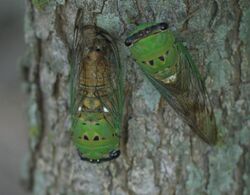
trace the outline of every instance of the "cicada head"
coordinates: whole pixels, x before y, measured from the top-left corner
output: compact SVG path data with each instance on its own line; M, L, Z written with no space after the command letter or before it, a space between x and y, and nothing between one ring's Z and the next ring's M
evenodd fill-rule
M161 69L165 68L172 65L176 61L177 57L177 53L174 47L175 38L172 32L168 28L168 23L145 23L147 24L142 24L137 27L128 37L125 41L125 45L129 47L132 56L135 60L142 68L147 70L149 73L153 73L157 72Z
M108 120L102 113L83 113L77 120L74 127L73 140L75 145L82 160L86 160L92 162L98 162L110 160L118 157L120 153L119 148L119 135L117 134L117 130Z

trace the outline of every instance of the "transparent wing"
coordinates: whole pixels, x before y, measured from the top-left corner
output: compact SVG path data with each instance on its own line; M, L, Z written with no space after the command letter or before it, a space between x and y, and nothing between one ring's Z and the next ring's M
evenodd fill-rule
M198 70L186 48L181 43L177 43L176 45L178 52L180 56L177 66L177 78L175 82L176 83L168 84L156 79L144 71L147 77L152 83L160 92L161 94L175 110L193 130L196 133L206 142L209 144L215 144L217 137L217 130L214 116L212 107L207 93Z
M99 62L97 58L97 61L90 62L96 67L105 65L109 75L107 80L108 84L104 80L105 87L97 86L94 93L95 97L100 100L101 104L100 108L103 108L103 110L96 110L96 112L102 112L111 125L115 127L119 131L121 128L122 119L124 96L123 92L124 86L124 75L123 68L121 65L118 50L113 38L112 38L108 32L99 27L91 25L83 25L83 10L79 8L77 15L75 24L74 39L74 44L72 52L71 81L71 113L73 120L73 125L76 124L79 117L75 117L79 107L82 101L86 95L80 87L80 75L84 69L82 64L86 56L91 52L99 51L103 57ZM96 74L99 74L100 71L97 70ZM102 75L105 80L106 75ZM91 75L85 75L89 77ZM104 67L99 67L102 69Z
M113 125L118 131L122 129L121 128L123 112L124 98L124 69L120 62L120 59L117 47L114 41L114 38L111 37L109 33L102 29L98 27L96 27L98 36L100 36L104 39L106 40L106 46L107 52L106 56L105 56L109 66L110 70L110 78L108 84L109 88L107 89L108 91L108 96L101 96L99 92L100 91L97 91L97 95L99 98L105 109L104 112L106 117L112 126Z
M83 20L83 10L79 9L76 16L74 31L73 44L69 54L70 70L70 112L72 119L72 126L73 128L77 121L77 117L75 117L76 114L80 103L83 98L83 93L80 93L79 87L80 87L79 83L80 81L79 77L82 70L82 66L80 65L81 61L81 52L84 48L83 35L82 30L83 32L82 18Z

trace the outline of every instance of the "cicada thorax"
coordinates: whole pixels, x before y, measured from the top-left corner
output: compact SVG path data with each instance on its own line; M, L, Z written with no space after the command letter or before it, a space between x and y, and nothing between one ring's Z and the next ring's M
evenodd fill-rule
M129 38L126 40L131 44L130 49L134 58L144 71L148 72L151 75L165 83L172 83L176 81L177 74L177 70L178 52L175 46L175 39L171 31L168 31L166 23L161 23L157 25L145 26L145 28L140 30Z
M166 84L172 84L176 83L177 80L178 68L177 64L178 60L178 54L175 46L173 45L172 47L153 57L147 61L142 61L143 64L146 64L155 70L153 72L152 70L152 75L157 79L161 81Z
M149 79L173 108L178 112L195 132L204 140L208 143L213 144L216 142L216 137L217 131L212 108L205 88L202 82L199 72L187 50L176 38L173 32L168 29L166 23L161 23L157 24L143 24L125 40L125 44L130 47L131 54L135 60Z
M77 70L79 70L75 85L76 89L74 101L75 113L74 111L73 139L82 160L87 160L91 162L99 162L113 159L119 156L120 153L119 148L120 127L119 114L118 107L115 101L117 98L117 92L121 86L114 84L119 83L118 70L118 64L115 64L112 60L115 56L113 48L110 44L111 44L102 33L101 29L95 26L83 26L83 32L80 33L81 37L78 43L79 47L77 56L80 56ZM85 36L85 40L81 38ZM117 122L116 118L119 119Z

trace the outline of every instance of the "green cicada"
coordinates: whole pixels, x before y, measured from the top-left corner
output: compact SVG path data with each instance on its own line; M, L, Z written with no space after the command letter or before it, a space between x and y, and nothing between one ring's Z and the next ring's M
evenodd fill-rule
M32 0L33 5L38 9L42 9L45 5L49 3L50 0Z
M125 45L128 46L134 59L139 65L142 70L150 81L167 101L192 129L196 133L208 144L215 144L217 139L217 129L212 107L205 87L197 67L194 63L188 51L169 28L167 23L146 23L138 26L125 41Z
M123 91L124 87L123 74L123 68L120 63L120 60L116 44L110 34L103 29L93 25L82 25L82 18L83 12L79 9L77 16L75 27L74 40L74 48L72 54L73 58L72 62L71 81L71 107L72 129L73 141L82 160L86 160L90 162L99 162L111 160L118 157L120 153L119 147L120 143L120 137L122 126L122 120L124 100L124 96Z

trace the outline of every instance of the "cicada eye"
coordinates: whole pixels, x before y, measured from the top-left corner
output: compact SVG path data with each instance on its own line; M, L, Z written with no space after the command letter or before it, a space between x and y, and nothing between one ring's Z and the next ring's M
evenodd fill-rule
M166 30L168 28L168 24L166 23L160 23L159 25L161 30Z
M132 41L130 37L125 40L125 45L128 46L126 47L131 46L132 42Z
M115 151L111 151L109 154L109 155L112 159L117 158L120 154L120 150L113 150Z

